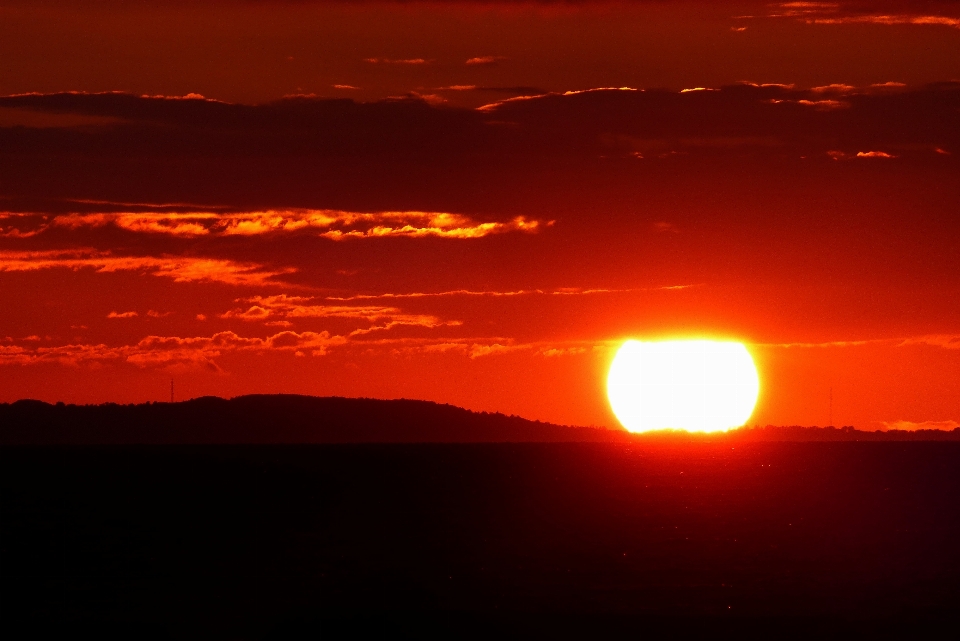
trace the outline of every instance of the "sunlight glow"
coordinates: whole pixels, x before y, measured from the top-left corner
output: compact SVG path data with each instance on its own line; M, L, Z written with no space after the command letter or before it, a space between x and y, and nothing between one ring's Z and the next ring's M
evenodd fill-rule
M742 343L701 340L646 342L628 340L619 349L610 367L607 385L609 400L614 413L627 431L640 432L662 429L679 429L701 432L723 431L743 425L753 412L759 394L759 377L751 355Z

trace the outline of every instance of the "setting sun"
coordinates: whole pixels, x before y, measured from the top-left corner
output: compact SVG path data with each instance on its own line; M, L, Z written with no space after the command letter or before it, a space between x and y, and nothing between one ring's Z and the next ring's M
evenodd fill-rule
M0 0L0 577L4 638L139 636L326 639L491 638L818 638L933 638L960 626L960 180L960 0L8 0Z
M615 415L627 431L638 432L669 428L703 432L723 431L744 424L753 411L759 393L759 381L756 368L746 348L740 343L702 340L644 342L630 340L621 345L611 365L608 377L608 396Z

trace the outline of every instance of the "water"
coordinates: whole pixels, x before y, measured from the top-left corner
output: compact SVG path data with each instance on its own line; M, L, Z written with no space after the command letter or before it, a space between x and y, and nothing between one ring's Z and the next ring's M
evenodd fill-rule
M730 443L238 446L6 447L1 450L3 628L29 634L96 632L106 636L153 638L529 638L533 636L635 638L639 635L716 638L719 633L759 638L843 638L906 633L960 621L960 443Z

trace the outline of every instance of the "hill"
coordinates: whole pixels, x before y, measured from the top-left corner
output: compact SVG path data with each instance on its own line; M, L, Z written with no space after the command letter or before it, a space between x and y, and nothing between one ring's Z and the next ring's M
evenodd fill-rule
M0 405L0 444L256 444L522 442L606 442L624 439L627 432L600 428L562 426L495 413L479 413L449 405L417 400L386 400L290 395L249 395L228 399L203 397L177 403L77 405L49 404L40 401L26 400Z

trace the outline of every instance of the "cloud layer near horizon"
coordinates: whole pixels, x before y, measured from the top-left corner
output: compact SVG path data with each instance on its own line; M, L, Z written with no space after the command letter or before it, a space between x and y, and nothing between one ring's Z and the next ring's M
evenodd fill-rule
M231 104L208 100L183 100L116 93L70 93L0 96L0 109L65 118L63 127L16 126L15 120L0 128L7 153L81 153L94 157L107 154L194 155L239 158L267 153L306 159L366 157L410 158L433 163L461 153L478 160L489 154L517 154L527 158L556 153L573 154L634 150L622 136L663 147L662 151L777 146L821 154L832 148L854 153L875 148L929 145L952 147L958 142L958 126L947 115L955 112L960 101L960 84L948 82L916 88L893 83L860 87L838 84L808 89L772 84L742 84L697 91L638 90L627 87L551 93L513 98L472 109L437 107L417 98L361 103L352 100L294 97L260 105ZM76 117L101 118L105 124L75 125Z

